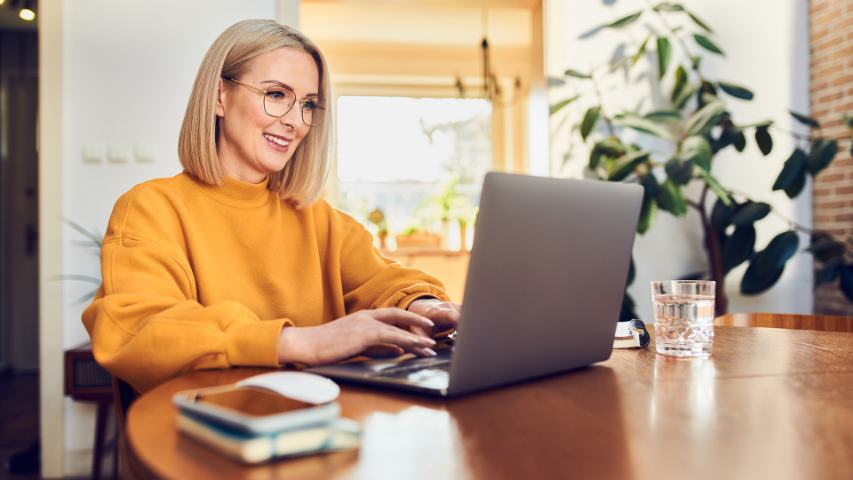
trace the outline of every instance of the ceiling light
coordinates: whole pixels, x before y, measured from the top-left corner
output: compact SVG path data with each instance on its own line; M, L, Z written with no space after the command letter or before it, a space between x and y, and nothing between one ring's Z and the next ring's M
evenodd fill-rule
M28 8L22 8L19 12L19 17L24 20L27 21L32 21L35 19L36 15L34 11Z

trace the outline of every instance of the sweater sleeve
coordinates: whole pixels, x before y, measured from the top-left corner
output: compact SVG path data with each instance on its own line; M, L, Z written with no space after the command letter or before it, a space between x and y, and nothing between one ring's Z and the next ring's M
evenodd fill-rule
M337 227L341 230L340 262L345 306L348 313L356 310L389 307L407 308L414 300L424 297L434 297L446 301L450 300L439 280L421 271L403 266L382 256L373 245L372 235L361 224L351 217L341 212L335 211Z
M83 313L82 320L91 338L94 356L102 366L140 391L146 391L169 378L190 370L239 366L278 366L277 345L280 331L289 321L285 319L263 321L245 306L232 300L204 306L198 302L194 275L181 249L169 241L168 226L159 237L150 235L152 229L164 228L163 224L151 225L155 218L169 216L157 211L158 202L138 202L134 205L132 192L117 201L101 251L102 286L92 303Z

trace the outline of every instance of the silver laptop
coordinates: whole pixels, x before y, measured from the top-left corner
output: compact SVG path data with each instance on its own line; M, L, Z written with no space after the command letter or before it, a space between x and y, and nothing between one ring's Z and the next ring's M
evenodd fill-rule
M608 359L621 306L643 193L643 188L630 184L537 177L490 172L485 177L467 277L460 322L451 348L443 348L432 358L388 359L313 368L306 370L335 379L442 396L453 396L570 370Z

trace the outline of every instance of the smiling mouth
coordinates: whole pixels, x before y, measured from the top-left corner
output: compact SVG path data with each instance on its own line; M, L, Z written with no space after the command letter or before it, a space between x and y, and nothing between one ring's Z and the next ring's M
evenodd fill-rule
M291 141L283 137L266 133L264 133L263 136L271 146L276 149L283 151L287 151Z

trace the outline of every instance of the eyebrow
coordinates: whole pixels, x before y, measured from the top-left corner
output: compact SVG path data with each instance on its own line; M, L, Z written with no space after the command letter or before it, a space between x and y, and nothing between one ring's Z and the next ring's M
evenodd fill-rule
M293 87L286 83L278 80L266 80L259 83L264 84L273 84L283 86L287 88L295 93L295 89ZM310 93L305 96L308 97L319 97L319 93Z

